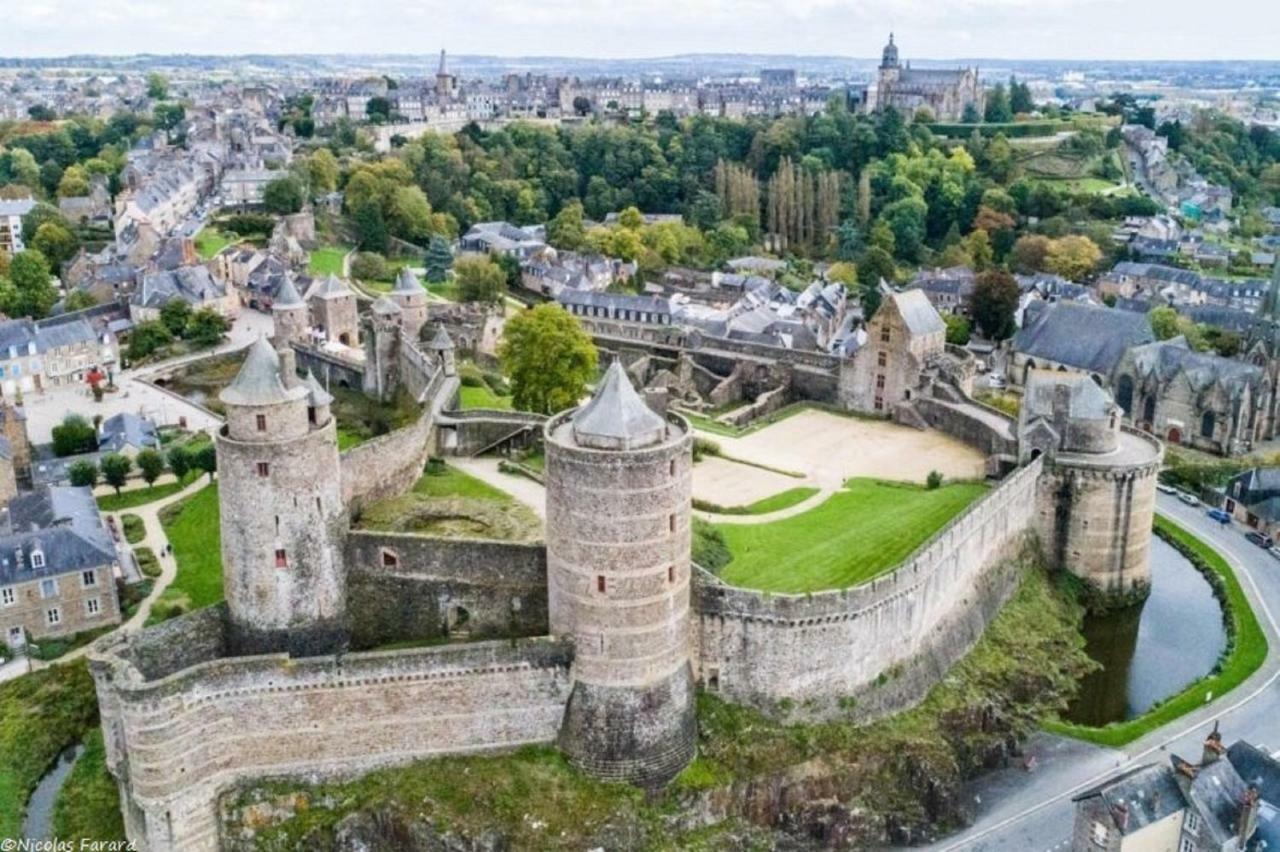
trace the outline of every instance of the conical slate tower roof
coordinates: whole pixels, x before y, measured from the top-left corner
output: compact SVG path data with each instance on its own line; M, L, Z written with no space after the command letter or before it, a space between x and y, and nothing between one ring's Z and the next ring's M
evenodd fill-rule
M333 398L320 384L315 377L312 371L309 369L302 385L308 390L310 397L310 405L315 407L328 405L332 402Z
M283 282L280 287L272 304L273 308L293 308L304 306L304 303L296 288L290 275L286 275Z
M321 298L333 298L351 295L351 291L344 282L335 275L331 273L319 286L315 291L315 295Z
M443 324L439 324L434 336L429 344L429 348L433 351L444 351L453 349L454 345Z
M592 399L572 417L573 436L580 445L593 448L625 450L646 447L661 441L665 434L666 422L639 397L620 362L615 359Z
M400 306L392 300L386 294L378 297L372 304L371 309L374 313L385 315L393 315L402 313Z
M250 348L242 367L233 382L219 394L220 400L229 405L261 406L275 404L307 396L308 390L300 384L290 388L285 385L281 372L281 362L279 356L267 340L260 337Z
M407 267L402 267L397 277L395 286L391 292L398 293L406 293L410 294L423 295L424 291L420 282L416 275Z

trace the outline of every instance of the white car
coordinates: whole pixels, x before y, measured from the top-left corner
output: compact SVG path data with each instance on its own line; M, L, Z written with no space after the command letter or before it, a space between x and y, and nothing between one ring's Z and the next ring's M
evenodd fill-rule
M1182 491L1177 491L1177 497L1180 501L1189 506L1200 506L1200 500L1192 494Z
M1166 494L1175 494L1179 491L1173 486L1165 483L1158 482L1156 486L1157 490Z

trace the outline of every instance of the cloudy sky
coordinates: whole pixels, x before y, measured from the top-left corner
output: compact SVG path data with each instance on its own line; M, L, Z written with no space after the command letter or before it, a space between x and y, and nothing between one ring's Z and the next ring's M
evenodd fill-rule
M864 57L877 55L889 28L895 29L904 55L925 58L977 57L1099 59L1280 59L1280 2L1269 0L353 0L0 0L14 7L0 17L0 56L47 56L74 53L431 53L443 46L457 54L641 57L693 52L738 52L818 54Z

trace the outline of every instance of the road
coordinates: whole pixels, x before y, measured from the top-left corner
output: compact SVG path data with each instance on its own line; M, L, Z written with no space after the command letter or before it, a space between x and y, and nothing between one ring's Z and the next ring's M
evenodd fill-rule
M973 786L978 820L970 829L928 848L939 850L972 850L976 852L1026 852L1030 850L1064 850L1069 844L1073 815L1072 796L1117 772L1139 765L1167 760L1171 753L1198 760L1204 736L1218 720L1228 744L1242 738L1269 750L1280 748L1280 631L1269 603L1280 602L1280 561L1245 540L1238 525L1223 527L1205 517L1204 508L1190 508L1169 495L1159 494L1158 510L1215 547L1231 563L1267 636L1270 647L1266 663L1251 677L1225 696L1215 697L1208 705L1119 750L1101 748L1045 734L1036 735L1029 744L1030 752L1037 755L1038 766L1031 774L1015 768L994 773Z

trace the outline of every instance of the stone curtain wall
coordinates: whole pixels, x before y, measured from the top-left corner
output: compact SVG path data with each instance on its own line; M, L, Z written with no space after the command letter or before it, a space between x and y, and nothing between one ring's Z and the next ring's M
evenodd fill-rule
M570 646L549 640L503 641L297 660L280 655L213 660L150 683L120 655L97 654L93 660L108 738L108 763L117 777L127 776L125 808L130 839L150 852L199 852L218 849L217 796L242 781L274 776L345 777L422 758L555 741L569 694Z
M297 367L302 371L311 370L322 387L345 386L359 390L363 385L363 369L361 364L345 360L310 346L295 341L293 345Z
M916 701L975 643L986 623L1013 590L1013 580L1003 578L1002 562L1017 550L1036 518L1036 483L1042 468L1038 459L1017 470L909 558L897 570L855 588L805 595L769 594L726 586L705 572L698 577L694 634L701 684L733 701L773 712L784 700L806 716L817 718L848 710L850 698L878 714L903 708ZM892 700L874 700L873 691L906 673L912 675L894 688Z
M545 546L536 544L446 539L386 532L352 531L347 538L345 559L348 567L349 609L353 648L365 648L387 643L465 633L472 637L540 636L548 633Z
M466 411L451 411L446 413L440 422L441 429L453 432L446 441L442 433L442 454L467 457L474 455L494 445L523 432L527 434L530 443L538 439L547 417L535 413L474 409Z
M1014 420L998 410L973 400L967 400L963 403L950 403L921 395L912 404L930 426L958 439L988 455L1016 458L1018 448L1014 430Z

